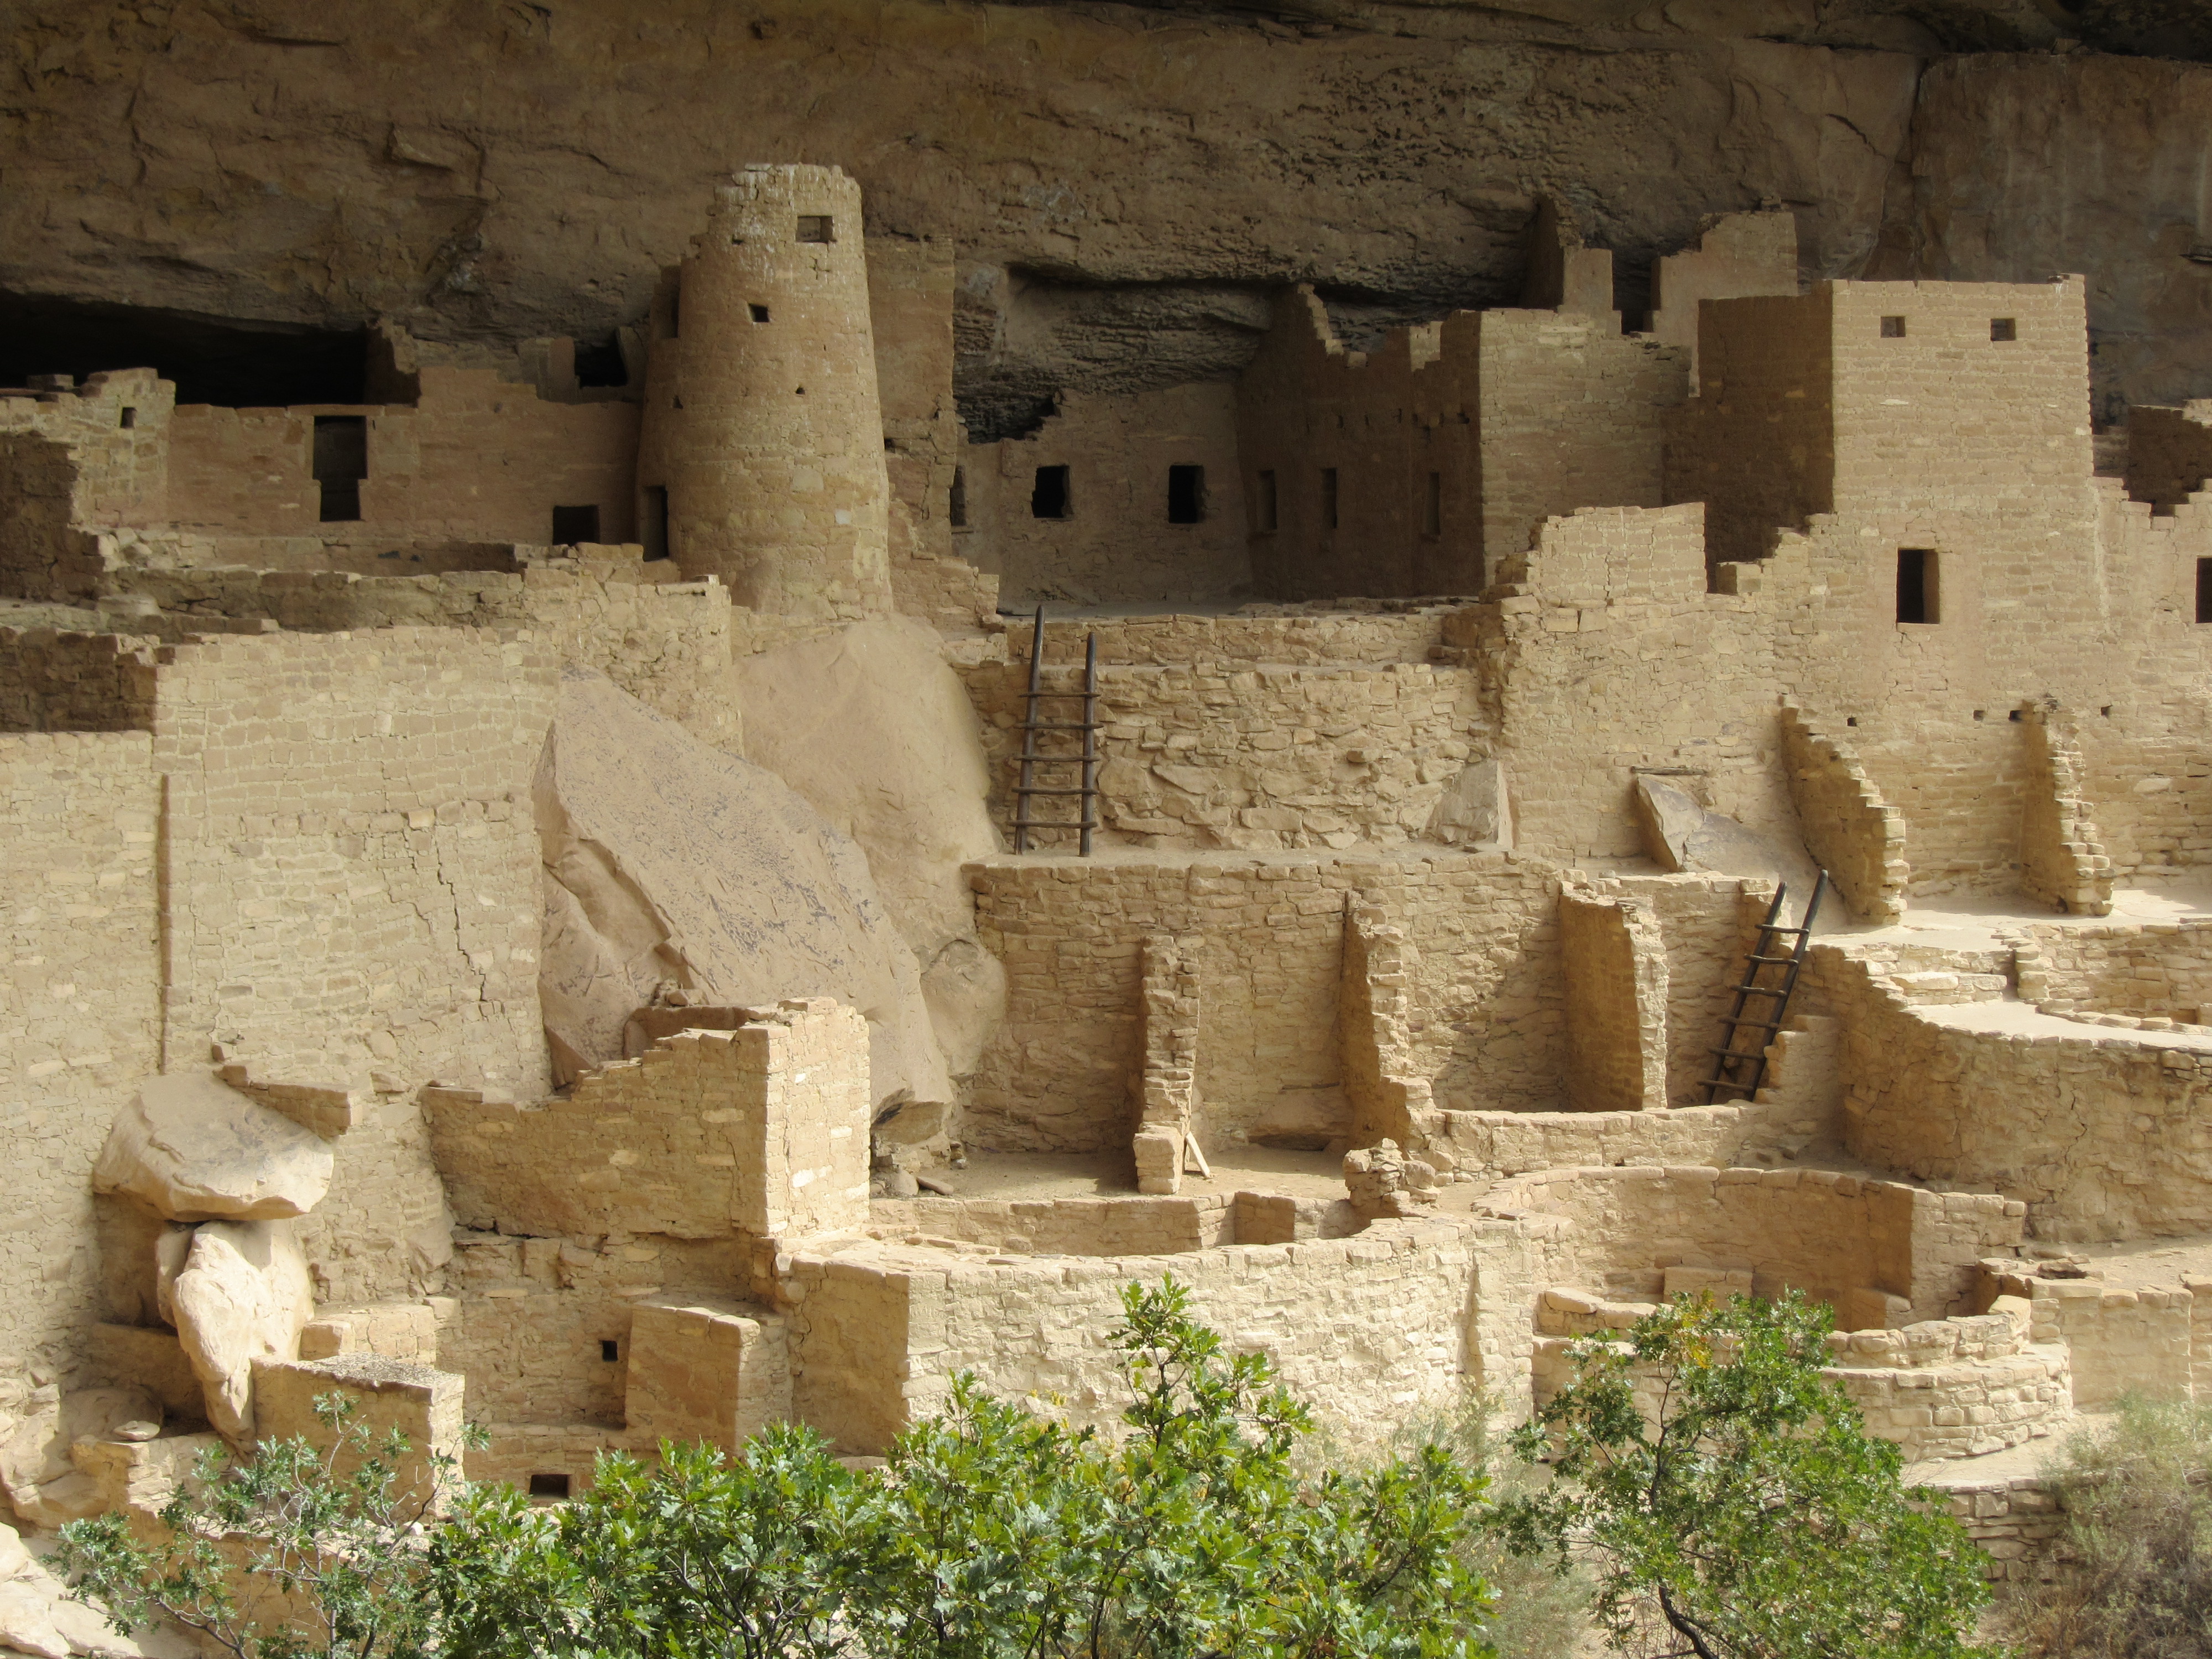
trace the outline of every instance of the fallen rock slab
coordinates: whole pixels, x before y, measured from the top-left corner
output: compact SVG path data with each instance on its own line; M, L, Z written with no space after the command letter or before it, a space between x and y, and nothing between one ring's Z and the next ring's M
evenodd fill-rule
M305 1216L325 1197L335 1164L331 1147L320 1136L204 1073L181 1073L148 1079L132 1104L118 1116L93 1171L95 1192L127 1194L172 1221L267 1221Z
M197 1231L188 1261L171 1290L180 1341L203 1388L210 1425L235 1443L253 1432L252 1366L256 1360L296 1358L301 1332L313 1315L313 1288L307 1261L293 1227L287 1222L206 1224Z

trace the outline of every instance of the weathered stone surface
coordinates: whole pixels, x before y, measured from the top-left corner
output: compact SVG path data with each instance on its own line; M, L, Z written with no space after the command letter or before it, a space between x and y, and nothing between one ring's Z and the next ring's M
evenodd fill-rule
M904 1091L918 1100L949 1101L956 1097L931 1024L915 957L886 914L860 849L771 772L710 748L592 672L570 668L535 794L550 896L540 985L547 1029L574 1070L623 1058L622 1024L666 981L680 985L691 1005L769 1006L793 996L830 996L858 1008L869 1020L873 1091L880 1102Z
M34 1391L24 1406L12 1434L0 1447L0 1484L18 1515L29 1522L49 1527L97 1512L102 1507L96 1485L76 1468L70 1455L70 1444L81 1438L105 1438L125 1423L161 1420L161 1408L145 1389L133 1387L102 1388L63 1393L57 1384L48 1384Z
M1000 839L985 808L990 785L974 709L933 629L908 618L884 618L741 659L737 668L738 698L746 715L745 757L780 777L864 850L884 907L923 967L922 988L938 1038L953 1073L969 1073L1004 1007L1004 969L975 941L972 899L960 866L1000 850Z
M252 1365L256 1360L295 1358L300 1333L313 1313L313 1292L307 1262L292 1226L281 1223L210 1223L198 1229L188 1262L172 1291L180 1338L204 1391L210 1424L234 1441L253 1433Z
M181 1073L148 1079L133 1104L119 1115L92 1175L94 1191L128 1194L172 1220L191 1223L212 1219L266 1220L300 1217L313 1208L328 1189L333 1167L332 1150L319 1136L203 1073Z
M1649 855L1664 868L1677 872L1705 871L1724 874L1784 880L1798 899L1790 915L1802 915L1802 897L1809 893L1818 873L1801 848L1787 846L1724 814L1709 810L1680 787L1662 778L1639 773L1635 782L1634 805Z
M128 1638L115 1633L99 1608L70 1599L65 1583L8 1528L0 1525L0 1650L33 1655L35 1659L85 1659L86 1655L118 1659L198 1659L198 1650L180 1632L159 1627L143 1630ZM40 1546L41 1553L52 1547L50 1539Z

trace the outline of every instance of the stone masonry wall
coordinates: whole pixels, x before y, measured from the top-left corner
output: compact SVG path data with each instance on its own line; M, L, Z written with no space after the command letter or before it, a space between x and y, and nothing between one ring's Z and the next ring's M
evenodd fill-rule
M1845 1143L1853 1155L1913 1179L1984 1185L2032 1205L2038 1237L2095 1239L2193 1233L2212 1228L2212 1168L2197 1127L2197 1099L2212 1083L2212 1037L2147 1031L2110 1032L2046 1018L1978 1028L1974 1004L1916 1009L1868 981L1864 969L1827 945L1814 946L1819 1001L1844 1021Z
M1429 829L1449 782L1476 753L1481 724L1474 675L1465 669L1404 662L1359 666L1286 666L1204 662L1172 666L1107 666L1098 670L1101 813L1103 844L1183 848L1341 848L1419 840ZM966 678L981 721L992 780L991 811L996 822L1010 823L1028 669L1024 656L968 670ZM1042 684L1056 694L1081 687L1082 666L1054 660L1049 641ZM1047 734L1038 746L1047 753L1079 753L1073 734ZM1038 774L1040 783L1073 783L1074 767ZM1048 703L1044 719L1070 717L1077 703Z
M2085 797L2087 781L2075 720L2052 702L2031 702L2020 711L2030 755L2021 830L2021 885L2024 895L2063 914L2107 915L2112 906L2110 866Z
M970 1144L1009 1149L1091 1150L1121 1144L1133 1127L1125 1082L1137 1064L1139 950L1148 933L1199 933L1206 942L1197 962L1206 1022L1199 1060L1200 1132L1206 1145L1348 1120L1338 1025L1344 908L1350 894L1405 933L1420 964L1408 994L1414 1023L1412 1073L1432 1079L1438 1106L1540 1108L1559 1103L1562 1014L1554 879L1539 867L1493 853L1304 862L1217 858L1171 866L1025 858L965 866L977 898L979 935L1008 971L1008 1012L979 1063L969 1115Z
M1892 925L1902 917L1907 878L1903 815L1886 805L1855 757L1830 736L1810 726L1797 709L1785 706L1780 714L1784 761L1808 853L1827 873L1838 896L1856 918L1878 925Z
M5 1413L31 1376L66 1378L83 1363L86 1336L101 1315L89 1171L117 1114L160 1063L158 919L155 854L160 796L146 733L129 732L0 736L0 929L4 929L8 968L0 979L0 1122L15 1174L0 1251L0 1410Z
M1574 1224L1555 1244L1549 1267L1559 1283L1656 1302L1668 1267L1753 1269L1755 1293L1767 1297L1792 1287L1846 1311L1867 1289L1905 1299L1915 1319L1972 1311L1980 1258L2014 1248L2021 1239L2026 1206L1993 1194L1945 1194L1821 1170L1629 1166L1552 1170L1502 1182L1485 1198L1485 1209L1504 1215L1528 1210L1565 1217Z
M891 1246L794 1261L799 1312L793 1322L799 1416L836 1436L841 1452L878 1452L902 1421L942 1405L953 1372L970 1370L991 1392L1018 1399L1035 1395L1075 1424L1111 1425L1128 1401L1120 1356L1106 1338L1121 1319L1120 1291L1128 1282L1157 1284L1165 1273L1192 1287L1194 1316L1224 1333L1233 1349L1267 1351L1288 1383L1328 1419L1358 1431L1451 1396L1478 1366L1475 1356L1476 1229L1458 1223L1385 1221L1352 1238L1204 1250L1174 1256L1102 1261L986 1263Z
M979 568L1000 578L1001 597L1010 607L1043 602L1085 605L1156 600L1206 602L1244 596L1252 590L1245 502L1237 465L1236 392L1228 383L1197 383L1114 397L1066 392L1035 434L989 444L963 445L958 455L967 524L951 538L960 553ZM1178 465L1202 469L1200 518L1184 524L1169 520L1169 469ZM1037 471L1051 465L1067 468L1068 504L1065 517L1040 518L1032 511Z
M2033 957L2024 955L2021 966L2021 994L2046 1012L2063 1015L2112 1013L2203 1024L2212 1007L2212 924L2164 921L2082 927L2031 924L2025 930Z
M156 679L150 641L131 636L0 628L0 731L99 732L145 731L150 725Z
M1571 1108L1588 1111L1633 1110L1667 1105L1667 957L1658 927L1632 900L1613 898L1569 884L1560 894L1560 933L1566 995L1566 1096Z
M312 469L316 416L361 417L367 424L367 477L359 483L360 520L343 526L346 534L407 541L416 538L545 544L552 541L554 507L592 507L599 517L596 540L614 543L635 539L633 474L640 426L638 406L628 402L552 403L489 370L424 368L416 404L241 410L191 404L179 409L169 426L169 495L167 514L135 522L169 522L190 529L253 535L311 535L341 527L321 520L322 493Z
M467 1091L432 1090L425 1096L435 1158L464 1224L515 1231L598 1236L615 1232L698 1238L800 1236L856 1224L865 1218L869 1109L866 1023L849 1007L819 999L785 1004L732 1030L690 1030L657 1042L642 1056L587 1072L569 1094L525 1107Z

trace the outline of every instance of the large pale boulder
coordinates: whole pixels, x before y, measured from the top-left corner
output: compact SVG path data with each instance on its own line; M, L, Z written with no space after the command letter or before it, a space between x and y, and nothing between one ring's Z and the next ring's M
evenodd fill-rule
M126 1194L173 1221L273 1220L305 1215L325 1195L334 1161L331 1145L290 1119L200 1071L150 1078L112 1128L92 1175L95 1192Z
M162 1409L149 1391L138 1387L100 1388L64 1393L55 1384L36 1389L21 1407L12 1431L0 1447L0 1484L18 1516L34 1525L52 1527L98 1512L104 1506L95 1481L79 1470L70 1456L70 1446L81 1438L108 1438L126 1425L160 1425Z
M564 1072L623 1058L622 1025L672 981L694 1006L762 1006L791 997L830 996L854 1006L869 1022L874 1097L951 1100L951 1079L924 1001L919 963L882 904L861 849L771 772L712 748L587 669L563 670L562 692L533 795L548 882L540 986L545 1025Z
M945 660L936 629L914 618L888 617L856 623L838 631L739 659L735 678L745 719L744 753L791 786L864 851L884 907L922 965L924 991L939 1044L956 1074L971 1070L1004 1009L1004 970L975 939L973 897L960 867L1000 850L1000 837L988 813L988 772L975 714L964 687Z
M301 1331L313 1314L313 1287L307 1261L291 1223L210 1223L198 1229L186 1264L169 1291L179 1338L203 1389L210 1425L234 1442L253 1433L252 1365L256 1360L296 1358Z
M41 1540L35 1553L9 1528L0 1525L0 1651L25 1654L45 1659L198 1659L198 1649L181 1631L164 1626L146 1627L126 1637L115 1632L100 1608L73 1599L64 1581L47 1566L41 1556L53 1547L55 1540Z
M1817 879L1818 869L1799 844L1757 831L1733 817L1706 807L1684 789L1662 777L1640 774L1636 777L1633 805L1647 854L1663 868L1674 872L1706 872L1743 878L1779 880L1789 887L1790 917L1799 917Z

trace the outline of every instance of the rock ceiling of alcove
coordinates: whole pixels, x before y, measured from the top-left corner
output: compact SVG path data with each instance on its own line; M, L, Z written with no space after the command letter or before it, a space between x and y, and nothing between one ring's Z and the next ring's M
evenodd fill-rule
M1808 273L2037 279L2063 269L2089 272L2102 407L2212 392L2212 239L2196 190L2212 95L2212 25L2197 0L1882 3L1882 0L1520 0L1520 3L960 4L930 0L182 0L167 7L21 0L0 114L0 289L203 314L343 328L381 314L430 339L497 344L544 332L595 337L642 314L658 268L678 257L715 177L752 158L837 161L863 180L872 233L949 238L961 256L961 393L971 415L1010 425L1058 387L1121 390L1231 372L1249 349L1272 286L1315 281L1352 329L1516 295L1523 230L1539 191L1562 198L1629 273L1691 238L1705 215L1779 201L1797 210Z

